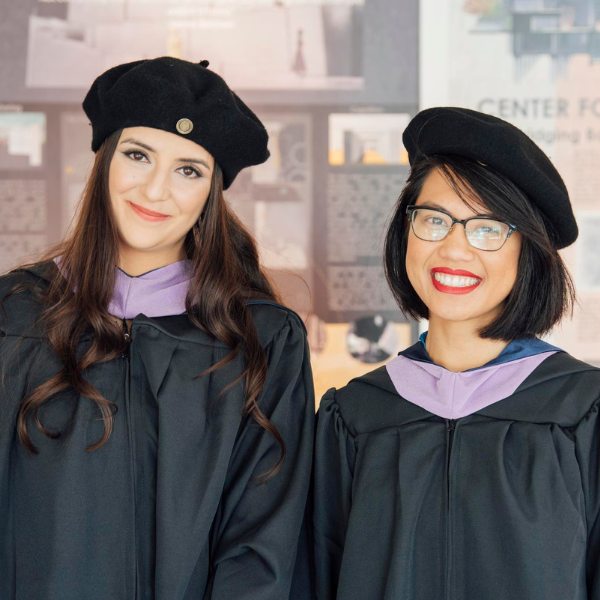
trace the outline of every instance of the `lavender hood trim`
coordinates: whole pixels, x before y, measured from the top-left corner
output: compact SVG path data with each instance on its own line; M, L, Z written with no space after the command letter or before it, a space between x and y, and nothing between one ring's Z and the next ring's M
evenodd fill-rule
M462 372L452 372L434 363L418 361L399 355L387 364L386 368L398 394L407 400L438 416L449 419L455 419L467 416L512 395L524 380L547 358L558 351L553 350L535 354L511 361Z
M191 264L189 260L182 260L135 277L130 276L120 269L117 269L113 298L109 301L108 312L121 318L132 319L141 313L149 317L171 316L186 312L185 302L191 277Z
M186 312L185 302L191 277L191 261L185 259L134 277L117 268L115 276L115 285L113 295L108 307L109 313L120 318L133 319L139 314L143 314L148 317L156 317L178 315ZM54 260L60 269L60 257Z

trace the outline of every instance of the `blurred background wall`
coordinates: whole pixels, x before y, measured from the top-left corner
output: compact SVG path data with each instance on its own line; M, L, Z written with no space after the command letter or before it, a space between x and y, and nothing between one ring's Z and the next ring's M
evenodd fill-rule
M419 109L440 105L464 106L499 116L524 129L549 155L567 182L581 229L580 240L563 254L576 280L580 302L574 319L553 332L550 340L582 359L600 366L600 0L0 0L0 272L28 259L62 237L76 209L93 157L90 148L91 129L80 104L95 76L118 63L169 55L193 61L207 60L260 116L270 133L271 160L240 175L226 197L257 239L263 260L279 286L287 304L299 312L308 324L317 395L381 364L414 341L427 324L405 323L384 283L381 262L383 234L387 220L409 171L400 133Z

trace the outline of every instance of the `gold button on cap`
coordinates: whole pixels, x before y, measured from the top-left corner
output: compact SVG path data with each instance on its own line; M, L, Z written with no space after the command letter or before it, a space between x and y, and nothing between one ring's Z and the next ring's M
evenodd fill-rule
M177 122L176 127L177 131L182 134L185 135L189 134L193 128L193 124L191 120L187 118L182 118Z

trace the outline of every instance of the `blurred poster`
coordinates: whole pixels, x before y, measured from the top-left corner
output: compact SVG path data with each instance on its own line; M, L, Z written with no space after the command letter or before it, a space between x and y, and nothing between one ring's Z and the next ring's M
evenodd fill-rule
M46 139L46 113L34 112L0 112L0 170L25 170L42 165L42 152Z
M45 249L47 241L46 232L48 224L47 193L45 181L37 179L21 179L0 177L0 274L19 263L28 259L33 259L34 255Z
M320 307L320 313L333 322L348 321L377 312L392 320L403 321L385 279L383 269L383 243L387 222L406 179L407 169L386 167L391 170L387 172L375 167L375 172L368 172L364 166L361 171L330 172L328 176L325 203L317 208L326 225L326 236L318 240L322 260L326 266L326 306Z
M46 231L48 223L47 186L42 169L44 165L44 150L47 128L45 112L24 111L22 106L7 106L5 111L0 110L0 274L28 257L30 258L45 248L47 240Z
M297 271L306 273L311 262L312 216L312 171L311 119L306 115L266 115L262 120L269 134L270 160L249 170L253 187L254 215L254 234L258 244L262 261L266 268Z
M410 120L410 116L406 114L349 114L331 113L329 117L329 165L350 165L355 164L408 165L408 155L402 143L402 133Z
M574 277L580 300L573 321L566 320L553 334L552 341L581 359L600 365L600 331L596 326L600 300L597 268L598 256L596 251L600 202L597 192L600 185L600 33L600 4L595 0L453 0L438 6L435 20L431 3L421 0L422 16L421 108L439 105L462 106L491 114L509 121L523 130L546 152L565 180L581 229L580 239L575 245L563 251L563 255ZM425 27L425 21L431 22L432 28Z
M60 179L61 199L62 230L66 231L75 216L90 171L94 160L94 155L91 150L91 130L89 120L82 110L63 111L60 116L60 143L61 175Z
M596 211L583 211L576 214L580 231L578 243L577 277L576 276L578 291L583 292L600 292L600 210Z
M79 104L93 80L103 71L119 64L164 56L171 56L192 61L209 60L211 69L217 72L250 104L274 106L309 106L372 103L410 106L416 97L417 75L417 0L22 0L21 0L0 0L3 29L0 51L0 101Z
M97 75L112 66L141 59L167 55L193 61L212 57L211 68L224 77L233 89L244 90L362 90L364 85L362 41L364 0L344 0L312 2L226 0L221 2L197 0L70 0L53 14L44 16L34 13L29 16L26 76L26 86L32 88L68 88L87 89Z
M262 112L259 116L269 134L270 159L265 163L243 171L226 193L226 197L238 215L255 236L259 249L261 261L269 269L299 273L303 277L310 277L309 273L312 259L312 161L311 120L309 115L293 113L280 114Z

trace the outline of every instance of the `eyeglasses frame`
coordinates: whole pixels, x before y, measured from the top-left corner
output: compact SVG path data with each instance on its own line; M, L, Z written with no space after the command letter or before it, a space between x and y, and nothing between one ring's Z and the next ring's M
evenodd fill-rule
M444 214L452 220L452 224L445 237L438 240L421 240L424 241L439 242L444 240L453 230L456 223L458 223L462 225L465 231L465 236L469 244L476 249L488 252L492 252L500 250L513 233L517 230L516 226L491 216L485 215L477 215L463 220L454 218L449 212L442 209L425 205L410 205L406 207L406 213L410 223L412 231L418 239L422 239L416 233L414 229L414 224L413 215L416 210L423 209L433 210ZM470 221L476 219L490 220L502 222L509 227L509 230L504 241L499 248L492 250L479 248L471 244L467 235L466 228L466 224Z

